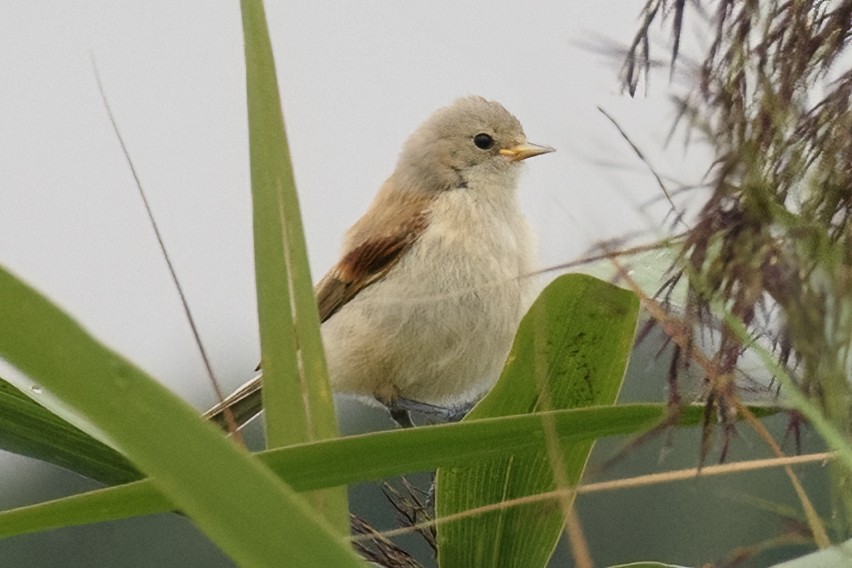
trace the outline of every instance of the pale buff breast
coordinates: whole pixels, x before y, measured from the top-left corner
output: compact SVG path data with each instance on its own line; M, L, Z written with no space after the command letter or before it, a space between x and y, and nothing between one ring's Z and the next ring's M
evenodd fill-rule
M535 243L530 228L518 209L512 189L495 188L490 192L449 191L433 204L429 228L385 278L360 293L322 326L332 386L337 391L373 398L377 394L384 399L394 394L424 403L446 406L472 401L493 385L498 377L520 320L537 290L536 279L526 276L536 269Z

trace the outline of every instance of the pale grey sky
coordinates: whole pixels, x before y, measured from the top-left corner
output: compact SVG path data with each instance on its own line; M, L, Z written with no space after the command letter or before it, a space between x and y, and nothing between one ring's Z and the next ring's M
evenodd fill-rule
M89 56L95 57L115 113L215 362L233 385L240 369L251 369L258 356L254 307L248 163L240 18L236 1L127 3L70 1L58 3L6 2L0 22L0 133L0 236L2 263L61 303L97 335L185 395L206 387L200 364L132 180L97 93ZM606 38L624 43L631 37L642 1L589 0L574 2L338 2L268 2L267 8L315 279L335 260L340 236L367 205L375 189L393 169L398 150L408 134L435 109L462 95L479 94L500 101L521 119L531 140L556 147L559 152L530 162L522 182L521 201L539 235L544 264L573 260L598 241L635 229L659 227L666 209L662 203L643 214L638 206L660 196L652 179L596 106L610 111L653 158L658 154L670 123L664 84L656 85L649 98L630 99L619 90L617 62L584 47ZM681 167L661 159L655 164L666 173Z
M79 0L59 3L7 2L0 23L0 184L0 261L60 303L102 339L184 395L203 401L212 399L200 361L129 172L97 92L90 57L96 59L110 101L217 369L229 386L240 382L258 359L252 256L248 157L240 14L236 1L116 3ZM531 141L556 147L559 152L529 162L519 197L538 234L544 266L572 260L598 242L633 231L660 228L666 210L653 179L596 106L614 115L664 173L684 172L685 164L661 152L671 117L665 83L656 84L648 97L628 98L618 84L619 60L590 51L589 45L629 41L642 1L517 2L341 2L330 5L307 1L267 3L268 16L315 279L335 261L342 232L363 212L377 187L393 169L400 146L410 132L435 109L466 93L499 100L521 119ZM655 198L660 203L643 211L639 208Z
M89 56L94 56L119 124L164 235L208 349L223 382L232 387L248 377L258 359L252 256L249 177L241 27L238 1L179 2L154 0L139 3L96 1L30 2L3 0L0 19L0 262L56 300L94 334L201 407L214 398L128 169L99 97ZM632 36L643 0L419 2L368 1L325 3L306 0L266 3L315 280L334 262L341 233L358 217L394 165L401 143L433 110L469 93L499 100L522 121L530 141L555 147L559 152L530 161L521 184L521 202L539 236L544 265L573 260L597 242L637 230L660 231L667 208L662 202L642 212L640 206L661 197L654 181L610 123L595 108L600 105L617 118L662 172L700 178L701 162L662 148L672 119L662 73L648 95L632 99L622 94L618 80L619 62L587 49L603 39L626 44ZM18 460L14 469L25 476L28 467Z

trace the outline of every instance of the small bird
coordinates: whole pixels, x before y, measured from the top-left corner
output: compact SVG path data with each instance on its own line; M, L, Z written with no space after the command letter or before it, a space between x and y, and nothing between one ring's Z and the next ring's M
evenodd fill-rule
M405 143L394 172L381 187L367 211L346 233L340 260L315 287L331 387L336 392L351 394L386 406L398 424L412 426L408 410L435 411L449 416L477 400L497 381L520 320L539 289L532 275L537 268L536 240L519 207L516 194L520 162L554 149L529 143L519 121L499 103L471 95L435 112ZM240 425L261 411L260 375L204 415L224 425L223 408L231 407Z

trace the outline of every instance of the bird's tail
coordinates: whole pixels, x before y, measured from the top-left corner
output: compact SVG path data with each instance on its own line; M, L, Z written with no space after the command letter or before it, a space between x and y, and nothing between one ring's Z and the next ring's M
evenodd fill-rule
M225 414L226 409L230 409L233 416L234 424L239 430L262 412L262 375L258 374L220 402L204 413L202 417L214 422L227 431L230 426Z

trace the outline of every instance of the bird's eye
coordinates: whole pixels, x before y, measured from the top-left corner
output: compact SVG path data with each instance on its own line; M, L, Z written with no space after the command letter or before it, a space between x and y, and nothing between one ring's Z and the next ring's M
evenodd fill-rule
M493 147L495 142L492 136L488 134L484 133L480 133L475 135L473 139L474 144L479 148L483 150L487 150Z

